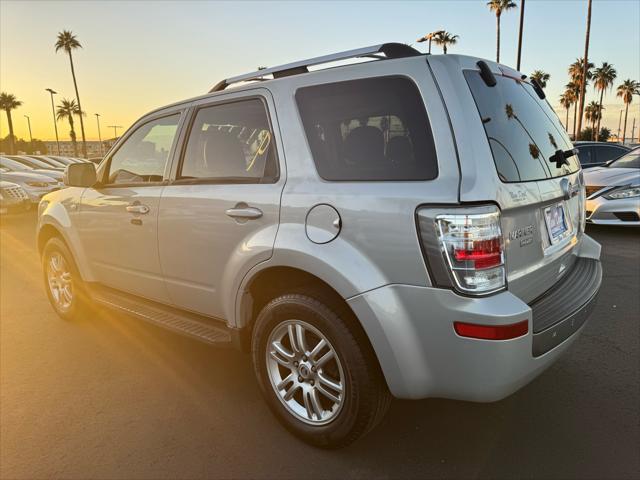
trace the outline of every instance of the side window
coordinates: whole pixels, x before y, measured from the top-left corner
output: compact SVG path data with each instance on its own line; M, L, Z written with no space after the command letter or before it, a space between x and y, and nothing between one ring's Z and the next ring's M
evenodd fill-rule
M348 181L385 180L390 181L417 180L429 180L437 177L438 169L434 143L430 126L421 96L415 84L409 79L397 77L380 77L300 88L296 94L296 99L311 152L319 175L325 180Z
M139 127L111 157L108 168L107 179L108 184L120 184L161 182L170 151L176 135L180 114L173 115L153 120Z
M584 146L582 147L578 147L578 157L581 165L587 165L592 163L593 162L592 153L592 149L593 148Z
M255 98L201 108L197 113L192 126L178 179L209 181L213 183L272 183L278 180L278 172L273 135L269 122L265 105L260 99Z
M611 160L615 159L623 155L627 151L618 147L610 146L602 146L595 149L596 155L596 162L601 163L607 162Z

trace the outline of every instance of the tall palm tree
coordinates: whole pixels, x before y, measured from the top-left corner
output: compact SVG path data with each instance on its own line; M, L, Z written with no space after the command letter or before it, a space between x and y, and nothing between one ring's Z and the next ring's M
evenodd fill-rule
M449 32L443 30L436 33L433 38L433 42L443 47L443 54L447 54L447 50L449 45L455 45L459 39L459 35L454 35Z
M70 63L71 71L73 79L75 91L78 110L81 110L81 104L79 95L73 60L72 55L72 51L78 48L82 48L82 46L75 36L71 31L64 30L58 33L57 40L55 44L55 51L63 50L68 54ZM82 152L84 157L86 158L87 154L85 133L82 115L80 115L80 123L82 139Z
M536 70L531 74L531 78L536 80L540 85L544 89L547 85L547 83L550 79L550 74L547 73L541 70Z
M10 154L15 154L15 139L14 135L11 111L21 106L22 102L16 99L15 95L4 92L0 93L0 109L4 110L7 116L8 125L9 131Z
M75 101L75 100L62 99L59 105L57 106L56 115L57 120L68 120L70 127L70 136L73 146L74 152L74 156L77 157L77 150L76 133L74 127L74 115L78 115L82 119L81 111Z
M622 99L625 104L625 113L624 122L623 139L623 143L625 142L626 138L627 118L629 105L631 104L634 95L640 95L640 82L635 81L630 79L626 79L622 84L617 87L617 96L622 98Z
M606 62L603 62L601 67L595 68L593 76L595 89L600 91L599 105L602 111L603 97L605 90L612 88L614 81L617 77L617 73L615 69L612 65ZM600 117L596 129L595 140L599 141L600 122L601 118Z
M590 31L592 11L592 0L588 0L588 6L587 19L584 54L583 59L583 72L582 77L587 79L587 71L589 67L588 56L590 35ZM578 131L581 130L584 107L586 99L586 82L582 82L579 99Z
M568 132L569 110L573 103L572 95L569 91L565 91L560 97L560 104L565 108L566 112L565 128Z
M496 62L500 62L500 22L502 13L509 10L517 8L517 6L515 2L511 0L488 0L487 5L491 11L495 13L496 17L496 39L497 43L496 54Z

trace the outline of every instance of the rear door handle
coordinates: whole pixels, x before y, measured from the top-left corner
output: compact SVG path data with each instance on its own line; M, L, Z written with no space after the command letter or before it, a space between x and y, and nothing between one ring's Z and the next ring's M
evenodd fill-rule
M225 212L227 216L238 219L257 219L262 217L263 213L261 210L253 207L245 206L241 207L235 206L237 207L227 209Z
M130 213L137 214L145 214L149 213L150 210L148 206L140 204L131 204L126 207L126 211Z

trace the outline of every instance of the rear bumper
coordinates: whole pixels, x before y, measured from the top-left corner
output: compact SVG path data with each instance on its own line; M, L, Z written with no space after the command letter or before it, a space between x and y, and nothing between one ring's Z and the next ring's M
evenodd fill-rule
M349 302L371 340L391 392L398 398L416 398L437 397L486 402L499 400L509 395L528 383L554 362L576 339L593 307L602 277L597 244L585 236L593 246L590 257L579 257L572 272L566 274L565 279L585 261L596 267L596 281L592 283L590 292L569 304L551 292L543 296L530 306L508 291L484 298L463 297L449 290L405 285L389 285L351 298ZM457 336L452 324L457 321L487 325L507 325L523 321L528 320L529 330L527 334L511 340L481 340ZM543 314L553 319L536 331L535 323Z

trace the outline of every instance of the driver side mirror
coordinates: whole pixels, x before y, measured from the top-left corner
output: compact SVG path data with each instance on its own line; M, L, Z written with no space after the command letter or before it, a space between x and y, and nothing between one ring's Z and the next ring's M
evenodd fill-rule
M87 162L83 162L81 163L74 163L66 166L63 180L65 185L79 187L93 187L97 182L97 178L95 164Z

